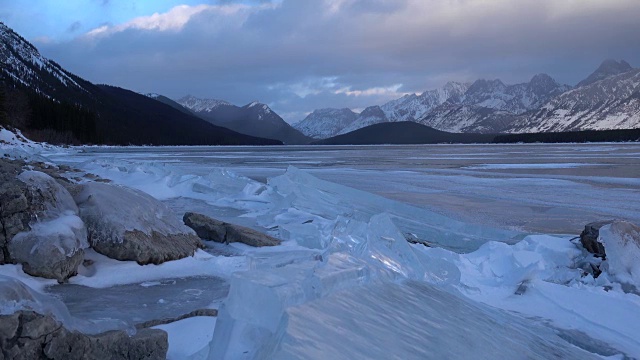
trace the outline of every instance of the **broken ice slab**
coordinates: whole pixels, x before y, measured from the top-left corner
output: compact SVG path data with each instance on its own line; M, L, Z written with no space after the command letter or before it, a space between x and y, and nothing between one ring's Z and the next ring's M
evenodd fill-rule
M210 344L209 359L230 358L251 358L265 352L278 344L280 335L287 325L286 309L291 306L301 304L327 295L335 291L355 286L368 282L370 278L369 266L357 259L344 254L330 254L327 258L291 263L287 265L270 269L259 269L234 274L231 284L229 295L224 304L220 309L215 334Z
M436 359L455 358L494 359L499 358L512 359L521 358L544 359L556 358L571 359L596 359L594 355L572 345L541 323L482 305L427 284L409 281L401 283L376 283L335 293L316 301L288 308L286 312L287 326L283 331L281 344L270 353L262 353L262 358L279 359Z
M472 252L488 241L500 241L513 244L524 237L522 233L461 222L427 210L388 199L366 192L318 179L294 167L290 166L283 175L270 179L268 183L283 198L279 203L275 202L268 216L272 219L291 208L308 215L305 219L302 215L299 220L308 220L309 216L335 221L339 216L365 222L378 213L388 213L396 225L404 232L414 233L419 238L435 245L458 252ZM287 219L286 223L291 223L292 219ZM275 224L281 226L276 219ZM299 229L305 231L309 229Z

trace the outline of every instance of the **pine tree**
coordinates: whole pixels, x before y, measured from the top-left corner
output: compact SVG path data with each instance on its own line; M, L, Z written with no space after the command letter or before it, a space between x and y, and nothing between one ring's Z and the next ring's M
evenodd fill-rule
M3 83L0 83L0 125L8 125L9 123L8 117L5 108L6 110L6 92L5 87Z

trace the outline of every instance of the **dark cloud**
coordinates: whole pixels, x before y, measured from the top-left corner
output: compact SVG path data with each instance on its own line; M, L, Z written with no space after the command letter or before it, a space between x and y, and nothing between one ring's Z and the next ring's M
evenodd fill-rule
M79 30L81 26L82 25L80 21L75 21L68 27L67 32L73 33Z
M161 93L171 97L179 97L185 94L226 99L240 105L256 99L272 104L277 112L291 115L287 121L320 107L341 107L362 108L400 96L402 92L419 92L444 84L447 80L470 81L479 78L499 78L508 83L526 81L537 73L546 72L562 82L574 84L587 75L605 58L622 58L640 66L640 2L620 0L607 2L585 0L578 7L574 1L564 0L468 0L448 1L426 0L323 0L311 1L285 0L276 7L261 6L230 11L239 2L229 2L226 10L212 8L190 16L190 20L177 28L161 30L143 26L116 26L101 36L79 38L71 42L45 46L42 51L74 72L95 82L109 83L139 91ZM175 13L171 21L181 18Z

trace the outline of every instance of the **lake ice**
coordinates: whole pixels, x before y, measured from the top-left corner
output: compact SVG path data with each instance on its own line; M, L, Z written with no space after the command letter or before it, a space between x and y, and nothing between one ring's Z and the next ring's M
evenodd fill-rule
M571 240L588 221L617 218L640 224L640 146L633 144L469 145L350 147L228 147L123 148L45 149L41 156L143 191L166 202L178 215L193 210L230 222L252 227L284 239L283 245L270 249L253 249L241 244L215 245L191 258L160 265L143 266L101 259L96 253L95 273L81 273L68 284L49 289L45 280L27 283L36 290L54 292L67 303L71 314L80 318L135 318L135 305L119 309L117 298L125 304L148 304L138 317L145 320L157 312L161 317L190 310L184 296L200 288L192 299L198 307L220 307L219 318L213 322L182 321L165 327L170 333L170 358L337 358L538 358L640 357L640 296L621 285L615 276L584 277L581 265L592 260ZM105 307L99 313L77 304L90 296ZM210 333L191 343L184 340L185 332L205 330L208 323ZM407 243L405 237L412 236L432 246ZM100 303L100 292L108 295ZM18 272L9 267L3 273Z

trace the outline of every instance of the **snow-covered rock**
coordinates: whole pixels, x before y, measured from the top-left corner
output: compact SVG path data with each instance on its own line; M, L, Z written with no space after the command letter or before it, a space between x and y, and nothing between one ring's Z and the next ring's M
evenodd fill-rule
M640 227L625 221L616 221L600 228L598 240L603 244L606 252L606 271L620 282L630 284L640 289Z
M83 222L78 216L78 209L68 191L49 175L36 171L25 171L13 178L18 166L3 163L2 169L11 171L3 176L0 197L2 204L0 214L2 226L2 235L0 241L3 256L0 263L15 263L22 264L23 270L30 275L56 279L61 282L76 274L79 264L83 261L84 249L88 247L86 230Z
M193 231L180 222L178 217L164 204L152 197L140 191L115 185L99 183L86 183L75 197L80 209L80 216L87 225L91 247L100 253L114 259L123 260L132 260L142 264L157 264L167 261L192 256L197 249L202 246L199 239Z

